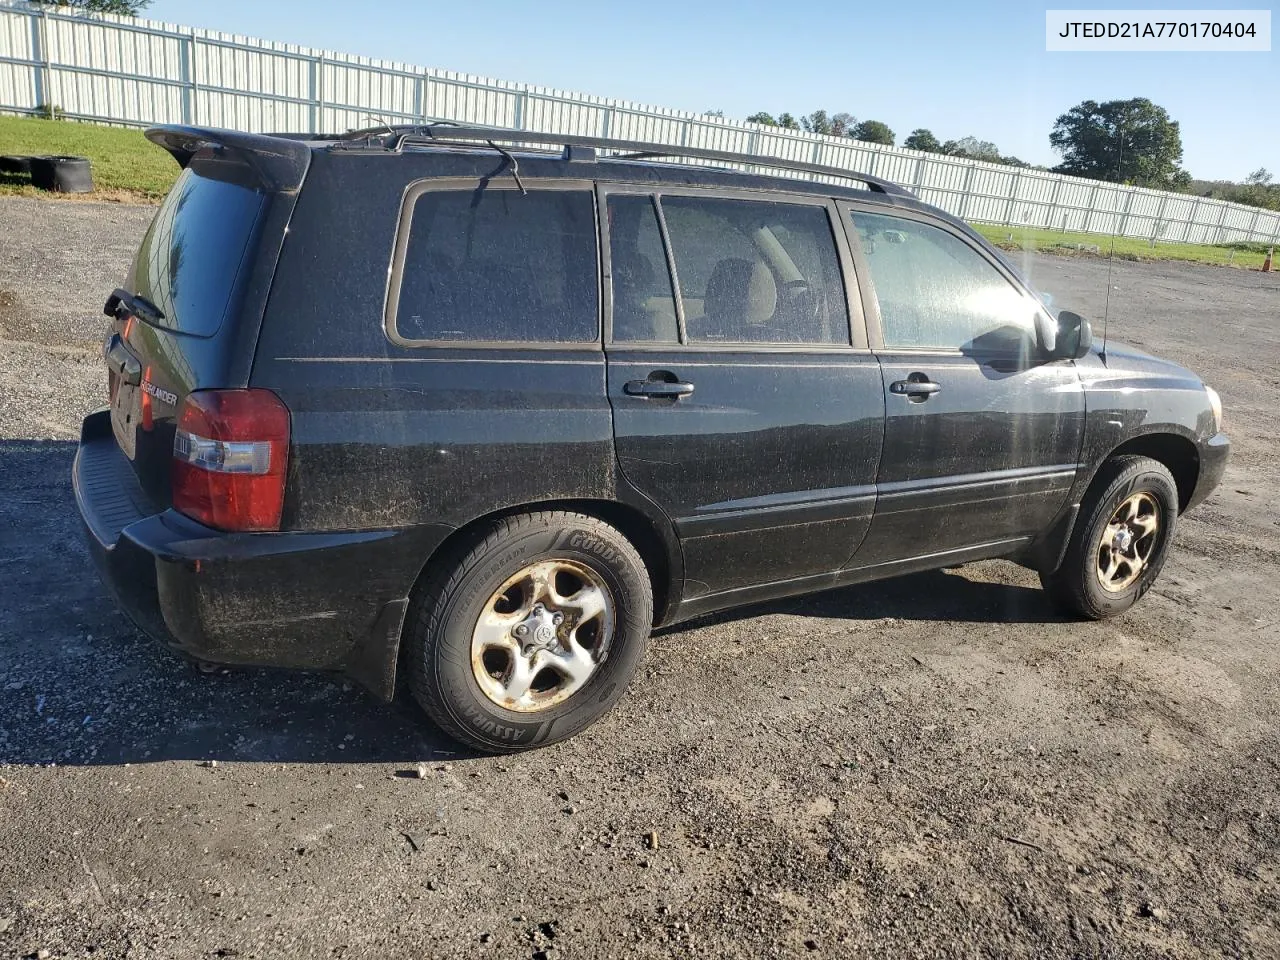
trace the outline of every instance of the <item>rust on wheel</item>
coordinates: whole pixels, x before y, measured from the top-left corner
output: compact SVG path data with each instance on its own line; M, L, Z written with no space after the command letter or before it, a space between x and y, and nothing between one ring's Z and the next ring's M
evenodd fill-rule
M1096 551L1096 575L1103 589L1112 593L1121 593L1139 579L1151 558L1157 543L1162 520L1160 505L1151 493L1140 491L1129 496L1116 509L1102 532Z
M472 672L483 694L495 704L512 711L533 713L561 703L583 687L606 657L614 634L615 602L602 576L588 566L571 560L545 560L530 564L508 579L489 598L474 628L471 647Z

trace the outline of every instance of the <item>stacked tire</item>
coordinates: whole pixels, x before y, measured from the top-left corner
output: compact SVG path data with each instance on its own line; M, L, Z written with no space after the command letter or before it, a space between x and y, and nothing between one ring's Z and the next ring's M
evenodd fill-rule
M54 155L50 156L0 156L0 173L30 175L32 185L39 189L56 192L77 194L90 193L94 190L90 159L83 157Z

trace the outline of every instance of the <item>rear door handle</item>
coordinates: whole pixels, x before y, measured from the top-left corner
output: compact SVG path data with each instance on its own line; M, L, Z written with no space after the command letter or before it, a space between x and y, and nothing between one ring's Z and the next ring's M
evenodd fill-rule
M649 379L628 381L624 384L623 391L628 395L649 398L669 398L676 399L694 394L694 384L686 382Z
M139 385L141 377L141 364L132 354L125 345L119 334L112 334L105 351L105 358L109 369L117 374L126 384Z
M926 399L930 396L937 393L942 389L940 384L926 379L907 379L890 383L890 392L899 395L903 395L913 399L917 398L921 400Z

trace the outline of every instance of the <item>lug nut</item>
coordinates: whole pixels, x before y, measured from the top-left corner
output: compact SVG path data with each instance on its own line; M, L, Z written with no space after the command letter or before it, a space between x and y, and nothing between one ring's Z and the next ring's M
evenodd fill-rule
M522 623L516 626L513 631L516 636L522 638L528 634L528 627Z
M554 625L558 626L562 623L564 619L563 614L557 612L553 617L553 621Z

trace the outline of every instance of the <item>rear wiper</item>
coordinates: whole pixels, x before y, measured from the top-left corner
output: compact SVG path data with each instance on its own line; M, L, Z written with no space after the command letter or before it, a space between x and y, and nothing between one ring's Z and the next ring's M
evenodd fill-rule
M106 302L103 311L105 315L115 318L119 317L120 308L123 306L128 313L138 317L148 323L154 325L159 325L165 318L165 314L154 304L144 297L132 294L121 288L116 288Z
M429 124L392 126L385 123L382 128L371 128L352 132L341 137L335 145L338 150L354 146L369 147L376 143L393 152L401 152L406 144L457 143L448 139L448 127L457 125L450 121L436 121ZM512 175L522 195L527 195L527 190L520 176L518 159L507 149L490 139L485 141L474 141L464 142L460 145L473 147L482 142L503 156L510 166ZM444 127L439 137L435 132L435 127Z

